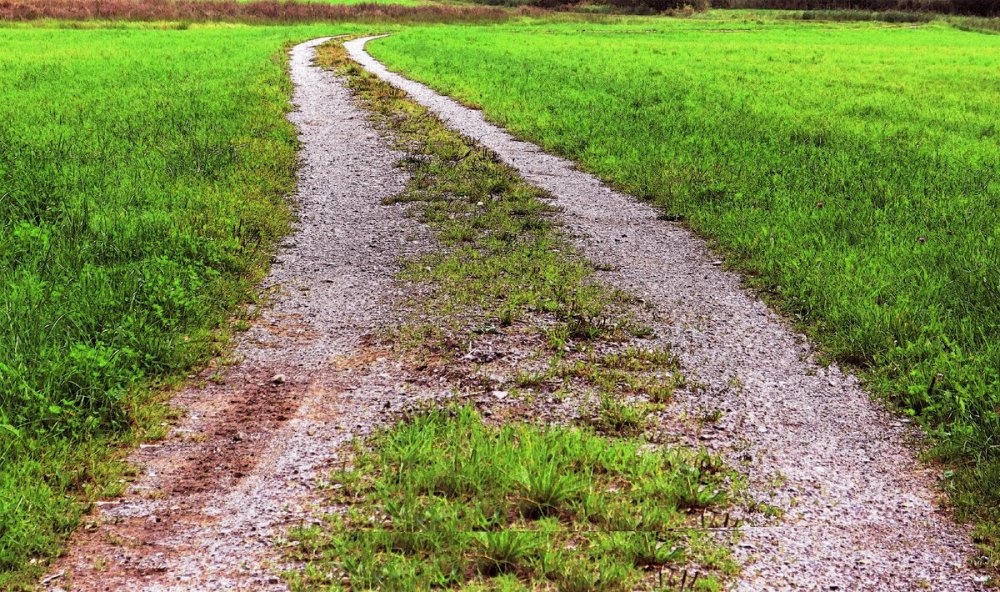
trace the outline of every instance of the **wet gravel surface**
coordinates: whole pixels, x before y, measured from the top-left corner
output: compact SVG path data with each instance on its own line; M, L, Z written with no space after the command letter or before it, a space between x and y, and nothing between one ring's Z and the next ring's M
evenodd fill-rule
M394 280L401 257L418 252L429 244L428 234L399 207L382 205L382 200L403 190L407 177L396 165L401 156L374 130L339 79L311 64L318 39L293 48L290 64L296 110L289 117L299 130L302 147L296 202L300 221L279 252L265 286L274 289L273 302L249 331L240 337L234 355L241 361L223 370L208 369L172 400L186 416L163 442L141 447L132 457L142 475L123 498L102 504L72 539L69 554L56 564L46 588L76 590L284 590L277 541L288 527L316 517L317 483L337 461L337 446L369 432L395 404L421 395L402 379L402 371L371 335L400 322L395 316L404 295Z
M434 111L446 124L491 149L533 183L551 192L562 211L562 223L584 255L612 270L599 273L599 279L641 296L661 317L654 325L659 339L680 357L685 374L705 387L680 397L676 408L692 413L721 412L721 419L710 429L688 437L721 452L747 474L754 497L783 511L781 519L751 515L736 551L745 566L737 590L980 590L983 578L965 565L974 552L966 529L955 525L942 507L934 470L915 461L912 443L920 434L874 402L851 374L817 363L811 344L744 289L737 275L726 272L704 242L679 225L657 220L656 209L605 187L597 178L576 170L572 162L549 155L485 121L483 114L389 71L363 50L368 38L345 43L352 59Z

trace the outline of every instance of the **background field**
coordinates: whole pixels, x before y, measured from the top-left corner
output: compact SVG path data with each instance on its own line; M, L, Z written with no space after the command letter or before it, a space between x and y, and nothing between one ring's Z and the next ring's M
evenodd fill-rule
M999 424L996 410L1000 400L1000 122L1000 36L959 31L941 24L914 26L785 22L751 14L713 15L689 20L629 20L613 26L538 23L526 26L412 28L371 44L372 53L396 69L470 103L481 105L490 118L553 151L578 159L584 167L640 197L658 203L669 217L681 218L728 255L727 264L749 273L750 281L773 296L777 306L808 328L833 358L861 368L874 389L924 421L937 437L938 452L960 469L951 481L963 510L994 509L1000 499Z
M950 480L961 508L987 514L1000 505L1000 419L1000 146L1000 36L962 32L942 24L908 25L805 23L743 11L679 20L630 18L605 24L527 20L495 26L421 26L372 44L373 53L391 65L484 108L490 117L661 207L709 238L789 315L803 323L833 357L861 367L875 389L923 420L937 437L938 452L959 469ZM114 445L160 425L160 408L150 403L149 386L176 376L221 349L232 311L250 296L274 241L285 229L290 215L283 199L294 179L296 136L284 119L289 91L283 50L289 42L359 29L351 24L272 27L115 24L116 29L0 28L0 314L7 330L0 333L0 590L29 580L77 522L83 500L97 495L93 487L117 483ZM406 18L448 18L449 8ZM469 13L468 18L501 18L491 13Z
M291 85L284 72L286 42L344 31L345 27L261 28L222 26L173 30L0 29L0 315L4 326L0 341L0 589L11 588L42 567L29 560L49 556L75 524L81 508L73 496L92 497L95 484L115 484L108 445L159 421L143 384L175 375L217 351L234 306L250 297L253 284L264 269L271 243L284 231L291 214L283 198L293 185L296 144L294 129L284 120Z

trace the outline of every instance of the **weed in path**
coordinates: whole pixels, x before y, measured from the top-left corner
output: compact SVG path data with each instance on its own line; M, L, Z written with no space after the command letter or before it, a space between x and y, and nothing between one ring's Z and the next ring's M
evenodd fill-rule
M291 577L294 590L312 590L329 586L405 590L502 586L501 582L519 582L518 589L623 590L652 585L660 569L684 569L700 575L705 590L717 589L720 576L732 568L703 528L702 508L725 508L725 472L699 462L699 454L681 449L646 450L640 440L602 437L588 429L576 427L542 427L524 423L490 426L469 406L429 411L400 423L367 441L357 453L349 478L338 472L333 478L334 498L344 511L329 517L327 525L302 528L294 533L296 559L307 562L308 568Z

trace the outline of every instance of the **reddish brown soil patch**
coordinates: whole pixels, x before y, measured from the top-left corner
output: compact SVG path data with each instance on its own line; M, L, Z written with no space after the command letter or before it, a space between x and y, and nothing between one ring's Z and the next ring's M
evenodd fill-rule
M244 391L233 392L223 404L227 405L226 412L205 430L203 442L195 444L181 466L163 477L168 486L164 490L171 495L186 495L234 485L251 471L258 459L259 448L298 408L305 385L273 382L272 377L285 375L290 369L276 370L256 371Z

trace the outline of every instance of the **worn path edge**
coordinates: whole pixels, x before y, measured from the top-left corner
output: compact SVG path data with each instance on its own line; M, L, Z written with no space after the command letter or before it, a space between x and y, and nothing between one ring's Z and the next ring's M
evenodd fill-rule
M658 220L655 208L608 188L597 178L576 169L573 162L548 154L485 120L485 115L391 71L365 51L365 45L379 36L356 39L344 44L351 57L368 71L403 91L437 115L448 126L490 149L528 180L551 193L561 210L562 222L582 253L612 270L600 274L602 280L640 295L665 318L655 326L659 338L679 355L686 373L706 387L676 404L681 411L720 411L723 417L711 433L699 434L699 441L721 451L748 475L751 493L784 512L780 519L752 518L741 537L737 553L744 566L737 590L981 590L984 578L967 565L974 552L967 529L954 523L943 506L934 471L918 462L910 442L917 435L914 429L873 401L855 377L834 365L819 365L810 342L741 286L740 276L722 270L702 240L678 224Z

